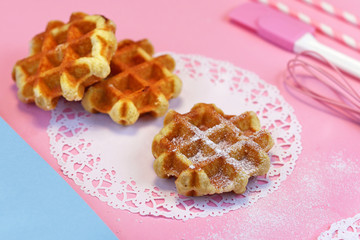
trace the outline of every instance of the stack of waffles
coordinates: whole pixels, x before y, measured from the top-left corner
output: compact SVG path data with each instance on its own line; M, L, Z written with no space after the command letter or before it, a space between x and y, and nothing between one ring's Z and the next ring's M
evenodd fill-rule
M91 112L100 112L109 114L114 121L120 124L126 125L135 124L140 114L150 113L156 116L163 116L168 108L168 100L179 95L182 84L181 80L171 72L175 69L175 62L169 54L153 58L154 50L151 44L147 39L136 42L129 40L124 40L117 43L115 35L115 23L101 15L88 15L84 13L73 13L68 23L64 23L60 21L50 21L47 25L46 30L33 38L30 45L30 56L18 61L14 66L12 75L18 88L18 96L21 101L28 103L34 102L39 107L45 110L50 110L55 108L60 97L64 98L69 101L81 101L84 108Z

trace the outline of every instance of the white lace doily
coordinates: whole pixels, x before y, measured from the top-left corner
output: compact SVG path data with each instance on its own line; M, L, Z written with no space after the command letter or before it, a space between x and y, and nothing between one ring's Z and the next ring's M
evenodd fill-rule
M323 232L319 237L318 240L345 240L343 239L359 240L360 238L360 213L351 218L344 219L340 221L333 223L328 231Z
M277 88L267 83L254 74L226 62L214 60L205 57L194 55L183 55L170 53L176 61L177 66L175 72L183 80L183 88L179 97L170 101L170 107L181 113L188 112L196 102L214 103L227 114L234 114L238 115L245 111L250 110L256 111L263 126L271 132L276 144L270 152L272 165L269 173L265 176L250 179L246 192L241 195L230 193L201 197L185 197L177 194L174 179L161 179L157 177L152 167L154 159L151 152L151 146L153 138L163 126L163 118L154 118L146 115L140 118L134 125L125 127L115 124L106 114L90 114L83 110L80 103L60 101L57 108L53 110L48 130L48 134L50 138L51 152L58 162L65 175L72 179L87 193L97 197L115 208L125 209L135 213L146 215L162 216L184 220L195 217L216 216L243 207L247 207L277 189L293 170L297 158L302 149L300 139L301 127L292 108L284 99Z

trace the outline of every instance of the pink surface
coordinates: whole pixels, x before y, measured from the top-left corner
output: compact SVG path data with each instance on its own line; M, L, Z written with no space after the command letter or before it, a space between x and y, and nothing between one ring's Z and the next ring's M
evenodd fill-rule
M359 126L318 110L293 97L284 87L282 78L287 62L293 55L259 38L254 34L229 22L228 13L243 1L221 1L210 0L192 1L158 0L137 2L139 1L19 1L0 2L1 16L1 65L0 115L71 185L108 225L120 239L134 239L146 236L150 239L191 239L197 237L201 239L316 239L319 234L328 229L332 223L341 219L351 217L360 212L360 187ZM216 59L229 61L236 65L254 72L266 81L277 86L286 100L292 105L303 128L302 135L303 151L298 160L293 173L282 184L278 190L245 209L230 212L220 217L198 218L186 221L173 220L160 217L142 216L110 207L101 201L82 192L78 186L64 176L49 150L49 141L46 130L50 117L50 113L19 102L16 97L16 88L11 79L11 70L15 61L27 55L29 40L37 33L43 31L48 21L54 19L67 21L70 13L76 11L103 14L117 23L117 37L134 39L149 38L157 51L169 51L181 53L199 54ZM298 2L283 1L342 29L346 33L360 39L360 31L356 29ZM318 40L340 51L360 60L360 54L332 40L316 34ZM333 4L354 13L360 13L360 2L356 0L339 1L329 0ZM28 9L37 9L35 13Z

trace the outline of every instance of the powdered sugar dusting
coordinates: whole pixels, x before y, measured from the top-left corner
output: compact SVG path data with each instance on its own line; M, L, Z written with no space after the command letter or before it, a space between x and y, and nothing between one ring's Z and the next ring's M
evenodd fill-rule
M197 164L207 159L209 159L212 157L206 157L201 150L199 150L196 155L193 156L188 159L194 164Z
M333 153L330 157L331 161L331 165L330 163L331 168L335 171L339 171L347 174L356 173L360 173L359 163L359 159L353 159L345 158L344 160L344 155L343 151L341 151L339 152Z
M246 155L247 149L249 147L260 151L261 147L251 139L260 135L257 131L251 137L244 136L243 132L232 123L232 119L226 119L219 113L213 111L213 122L220 122L210 128L202 126L196 126L189 122L187 118L181 118L182 126L186 126L194 134L188 142L181 136L173 139L174 143L176 143L177 149L181 149L185 145L190 145L198 141L203 145L210 147L214 153L212 156L204 153L201 147L197 149L197 153L193 156L189 157L189 160L196 165L206 161L210 162L219 158L227 159L227 163L230 164L243 174L250 176L256 172L256 165L252 162L255 159L248 159ZM217 144L208 137L217 134L222 131L228 131ZM230 156L230 152L243 152L241 158L236 159ZM230 134L234 134L238 140L233 145L228 138ZM234 116L233 118L238 118L238 116Z

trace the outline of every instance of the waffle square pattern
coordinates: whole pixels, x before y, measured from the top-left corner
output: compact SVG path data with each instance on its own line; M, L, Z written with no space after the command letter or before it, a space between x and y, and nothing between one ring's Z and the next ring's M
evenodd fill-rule
M253 176L260 176L266 174L270 167L270 160L267 153L272 147L274 143L270 133L266 130L262 130L256 113L249 111L238 116L232 115L225 115L222 110L218 108L213 104L198 103L187 113L181 114L171 109L165 117L163 129L153 138L152 151L155 159L153 166L156 173L160 178L177 177L175 182L178 193L188 196L199 196L233 191L238 194L245 192L248 179Z
M169 104L168 100L179 95L182 86L182 82L176 75L172 73L175 67L175 60L169 55L163 55L156 57L152 57L154 51L153 47L147 39L136 42L129 40L124 40L119 42L116 52L111 62L111 74L107 79L92 86L88 89L82 101L83 108L92 113L100 112L109 114L114 122L124 125L130 125L135 123L141 114L149 113L156 117L163 116L168 109Z
M68 23L64 23L60 21L51 21L48 23L45 31L33 37L30 46L30 56L18 61L13 68L12 76L15 81L18 88L18 97L25 103L35 102L37 106L45 110L50 110L55 108L60 97L62 96L69 101L74 101L81 100L83 96L85 88L101 80L109 75L110 71L110 61L116 49L115 24L110 20L100 15L88 15L84 13L77 12L72 14Z

